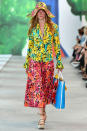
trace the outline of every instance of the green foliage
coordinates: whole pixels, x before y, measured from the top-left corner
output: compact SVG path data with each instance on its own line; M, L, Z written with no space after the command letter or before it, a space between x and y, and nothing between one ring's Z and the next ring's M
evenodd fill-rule
M36 0L0 0L0 54L8 54L10 53L16 55L21 55L22 50L24 46L26 43L27 34L28 28L28 23L30 19L26 17L27 14L31 12L34 8L36 4Z
M73 14L81 16L80 17L80 19L82 15L85 15L87 21L87 0L67 0L67 1L71 7L71 10Z

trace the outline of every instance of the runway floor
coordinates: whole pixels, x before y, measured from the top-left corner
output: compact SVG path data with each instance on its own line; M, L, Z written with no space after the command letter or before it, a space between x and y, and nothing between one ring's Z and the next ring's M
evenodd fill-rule
M38 131L37 124L39 119L38 110L37 108L25 107L24 106L24 97L26 84L27 78L25 71L24 67L23 69L24 57L20 56L12 56L5 66L4 67L0 72L0 131ZM46 106L47 118L45 131L87 131L87 88L85 88L85 83L82 79L81 77L82 77L78 70L70 65L69 61L71 60L68 57L66 60L66 58L62 60L64 65L63 75L68 89L65 93L66 93L66 98L65 103L66 101L66 107L65 109L60 111L61 110L59 110L52 106L54 105L48 105Z

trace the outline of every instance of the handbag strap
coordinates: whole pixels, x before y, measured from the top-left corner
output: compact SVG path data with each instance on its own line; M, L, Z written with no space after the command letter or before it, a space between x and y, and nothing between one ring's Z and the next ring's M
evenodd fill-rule
M59 69L58 75L58 79L63 80L63 75L61 71Z

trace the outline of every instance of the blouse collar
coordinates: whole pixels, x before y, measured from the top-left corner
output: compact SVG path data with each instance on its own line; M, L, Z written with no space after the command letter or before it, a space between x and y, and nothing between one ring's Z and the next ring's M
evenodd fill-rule
M42 39L42 34L39 23L37 25L37 30L39 30L39 34L42 40L43 40L44 36L45 38L47 27L47 23L44 24L44 35Z

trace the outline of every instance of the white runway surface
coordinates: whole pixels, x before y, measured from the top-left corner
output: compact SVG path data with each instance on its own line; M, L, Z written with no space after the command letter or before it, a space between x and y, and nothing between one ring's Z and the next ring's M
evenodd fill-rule
M25 107L24 106L24 97L26 84L27 78L25 71L23 67L24 59L24 57L18 56L12 56L2 69L1 68L0 75L0 131L38 131L37 124L39 119L38 110L37 108ZM85 87L85 83L82 79L81 77L82 77L78 70L73 67L69 63L70 60L68 59L64 59L62 60L64 65L63 75L66 82L66 85L68 89L65 93L66 93L66 107L65 109L60 111L51 105L47 105L46 110L47 114L47 118L45 131L87 131L87 90Z

